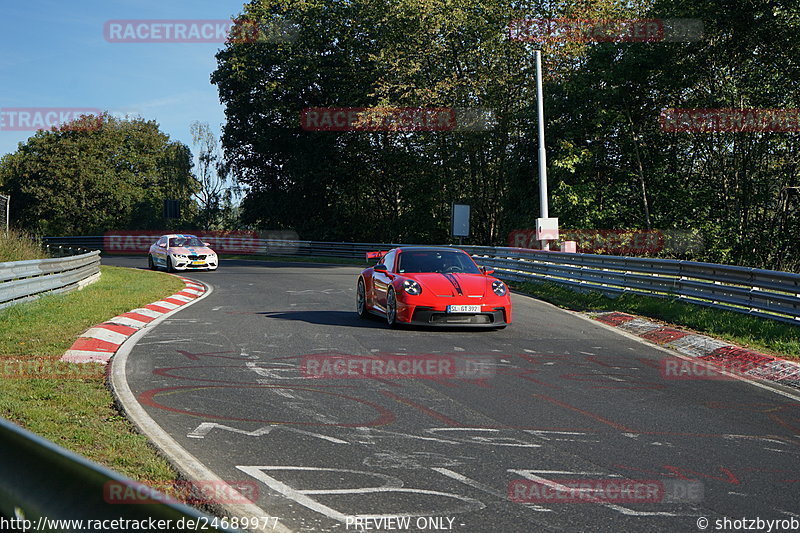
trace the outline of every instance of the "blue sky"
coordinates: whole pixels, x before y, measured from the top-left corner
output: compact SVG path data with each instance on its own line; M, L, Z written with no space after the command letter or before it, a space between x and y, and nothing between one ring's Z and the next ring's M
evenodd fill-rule
M0 23L0 108L98 108L117 114L129 114L156 120L164 132L192 147L189 126L192 121L208 122L218 136L225 112L219 102L216 87L208 81L216 65L214 54L224 43L109 43L104 36L104 23L109 20L169 19L174 20L206 20L229 19L241 12L243 0L96 0L67 2L62 0L3 0ZM15 151L19 142L24 142L34 131L0 131L0 155Z

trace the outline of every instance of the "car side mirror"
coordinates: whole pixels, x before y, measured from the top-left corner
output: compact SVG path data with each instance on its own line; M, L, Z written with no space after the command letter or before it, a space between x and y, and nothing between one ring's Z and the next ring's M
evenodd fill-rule
M382 272L388 272L388 270L385 264L378 264L373 267L374 272L375 271Z
M158 243L158 246L164 248L166 248L166 243Z
M494 270L492 269L488 269L487 267L483 266L481 268L484 274L489 275L494 273Z
M206 242L203 242L203 246L205 247L209 247L211 246L210 243Z

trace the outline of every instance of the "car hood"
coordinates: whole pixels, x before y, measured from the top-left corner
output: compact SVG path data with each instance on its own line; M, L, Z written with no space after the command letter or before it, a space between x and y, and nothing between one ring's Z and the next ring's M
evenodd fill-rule
M170 247L169 250L170 253L187 255L201 254L208 255L214 253L210 248L204 247Z
M445 274L437 273L413 273L405 276L419 282L422 286L424 291L429 291L437 296L485 296L487 288L487 277L481 274L474 274L452 273Z

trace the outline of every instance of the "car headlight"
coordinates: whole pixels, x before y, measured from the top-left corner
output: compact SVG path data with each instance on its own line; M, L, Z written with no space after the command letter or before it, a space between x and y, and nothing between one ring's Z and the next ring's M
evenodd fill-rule
M187 256L182 254L178 254L174 253L173 256L173 257L177 258L181 258L186 259L187 257Z
M492 289L495 294L499 296L504 296L508 290L505 285L502 281L496 280L492 282Z
M412 295L417 295L421 293L422 289L418 282L411 280L405 280L403 283L403 289L407 294Z

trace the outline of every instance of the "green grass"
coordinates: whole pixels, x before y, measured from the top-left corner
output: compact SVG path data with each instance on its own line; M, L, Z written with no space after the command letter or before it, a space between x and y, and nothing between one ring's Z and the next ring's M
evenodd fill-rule
M17 261L38 259L42 259L47 257L45 250L34 238L27 234L16 230L11 229L6 232L0 229L0 262Z
M579 311L620 311L651 318L711 336L729 341L735 344L790 359L800 359L800 327L729 311L696 305L675 300L636 295L623 295L617 298L611 298L598 293L581 293L553 283L518 283L512 288L563 308Z
M36 301L0 310L0 415L72 451L138 480L168 482L176 478L176 473L166 461L115 407L113 398L105 383L105 367L98 364L74 365L58 361L78 335L90 327L123 312L142 306L179 291L184 285L178 278L162 273L106 266L102 266L100 280L82 290L67 294L46 296ZM15 378L15 371L22 368L29 374L39 367L46 368L47 378Z

